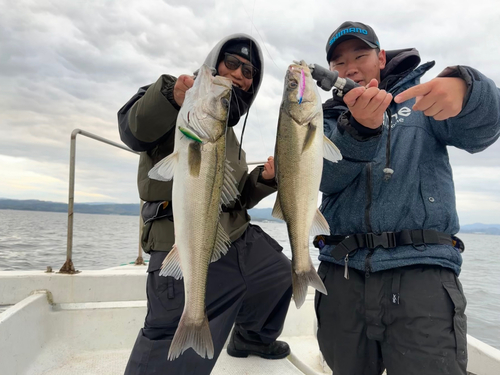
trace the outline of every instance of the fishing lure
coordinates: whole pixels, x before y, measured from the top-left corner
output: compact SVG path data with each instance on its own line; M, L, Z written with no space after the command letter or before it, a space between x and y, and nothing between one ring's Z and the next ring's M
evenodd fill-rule
M180 132L186 136L186 137L199 143L203 143L203 142L195 133L188 129L180 126L179 129Z
M305 84L306 86L305 79L305 74L303 69L301 69L301 76L299 84L299 89L297 93L297 99L299 104L301 104L303 99L303 97L305 90Z

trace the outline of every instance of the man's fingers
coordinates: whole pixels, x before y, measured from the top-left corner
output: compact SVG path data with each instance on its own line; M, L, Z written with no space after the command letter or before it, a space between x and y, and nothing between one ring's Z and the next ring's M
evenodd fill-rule
M352 107L356 102L359 97L366 91L366 87L356 87L348 92L344 97L344 102L348 107Z
M427 96L418 96L416 97L416 101L412 108L415 111L420 111L424 112L428 109L432 107L436 102L436 98L431 95Z
M367 86L366 84L366 88L377 87L378 87L378 81L376 79L372 79L368 84Z
M366 89L366 90L355 102L356 109L366 109L376 97L381 91L378 88L373 87Z
M397 95L393 100L397 103L401 103L412 98L414 98L418 96L424 96L428 94L431 90L431 85L428 83L422 84L412 87Z
M384 100L388 94L385 90L380 90L370 101L366 107L365 109L368 111L375 112L381 106L384 101Z
M444 110L443 109L438 103L434 103L434 104L424 111L424 114L429 117L434 117Z
M376 118L380 116L383 116L384 113L389 106L392 100L392 95L384 92L385 95L380 103L377 108L374 109L373 113L373 117Z
M194 79L190 76L184 76L183 81L184 84L188 89L192 87L194 83Z

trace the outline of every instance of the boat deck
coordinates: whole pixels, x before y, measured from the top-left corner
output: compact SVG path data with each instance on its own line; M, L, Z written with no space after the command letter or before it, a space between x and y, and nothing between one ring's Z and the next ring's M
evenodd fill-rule
M146 275L145 268L119 267L113 269L98 271L86 271L73 276L30 271L0 272L0 320L0 373L8 375L36 375L81 374L89 375L104 374L123 374L138 331L142 327L146 313L145 288ZM257 357L239 358L230 357L223 349L212 375L255 375L259 374L274 375L323 375L332 373L321 357L315 334L316 326L313 289L309 292L305 303L299 311L291 304L281 339L289 343L291 347L291 354L284 360L268 360ZM469 372L480 375L498 375L500 366L500 352L469 336Z
M109 351L89 352L84 352L42 373L42 375L65 375L69 374L76 375L104 374L109 375L123 375L130 352L130 350L107 350ZM265 360L257 357L239 358L234 358L229 356L223 350L212 373L214 375L255 375L259 374L276 375L286 374L293 375L304 375L291 362L286 359L280 360Z

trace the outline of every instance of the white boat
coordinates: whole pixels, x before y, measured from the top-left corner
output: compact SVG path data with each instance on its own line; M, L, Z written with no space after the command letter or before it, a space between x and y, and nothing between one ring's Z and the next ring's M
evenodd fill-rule
M73 206L74 188L76 136L80 134L116 147L131 151L123 146L87 132L77 129L71 134L70 179L69 187L67 260L60 272L28 271L0 271L0 375L91 375L102 374L106 375L123 374L130 353L139 330L143 325L146 314L146 268L143 264L122 266L103 270L85 271L75 274L72 260ZM256 357L232 358L223 350L212 373L216 375L255 375L259 374L274 375L311 375L332 374L322 357L316 339L316 317L314 309L314 292L311 288L304 304L299 311L291 303L281 338L291 345L291 354L284 360L267 360ZM468 335L469 373L477 375L500 375L500 351ZM136 263L142 263L141 249Z
M71 275L52 272L34 271L0 271L0 345L0 375L10 375L123 374L132 347L146 314L146 266L127 265L98 271L86 271ZM316 326L316 316L314 310L314 296L312 288L303 307L298 310L291 303L281 338L291 345L291 354L284 360L267 360L256 357L232 358L223 351L212 373L216 375L236 374L240 375L267 374L305 374L309 375L332 374L322 359L315 336ZM468 372L478 375L498 375L500 371L500 351L468 335L469 364Z

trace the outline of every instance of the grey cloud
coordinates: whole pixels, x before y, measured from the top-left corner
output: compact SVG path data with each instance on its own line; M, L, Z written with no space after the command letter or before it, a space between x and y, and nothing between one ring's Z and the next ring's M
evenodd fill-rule
M500 72L497 67L499 55L494 48L500 28L495 0L486 1L482 4L452 1L396 4L385 0L375 5L366 0L352 5L356 10L324 0L306 4L302 1L249 2L184 0L100 2L66 1L8 2L0 0L0 77L2 84L0 95L0 154L33 160L33 170L61 181L50 191L40 191L40 195L66 197L69 150L69 135L74 128L79 127L119 142L115 112L142 86L152 83L163 73L178 75L196 70L212 47L224 36L236 32L245 32L255 37L262 47L265 60L265 76L262 89L249 115L244 142L248 160L266 159L273 151L285 69L292 60L299 59L327 66L324 49L329 35L344 20L357 20L375 27L384 49L415 47L419 49L424 61L435 59L438 65L426 75L425 81L435 76L447 65L458 63L473 66L500 84ZM122 151L98 145L93 141L78 139L77 158L77 188L125 202L137 202L136 178L137 158ZM500 165L500 147L497 143L484 152L474 155L450 148L451 163L456 168L480 165L494 167ZM464 185L460 176L456 188L467 192L476 185ZM242 120L236 130L241 131ZM0 196L8 195L0 189ZM324 99L330 94L322 93Z

